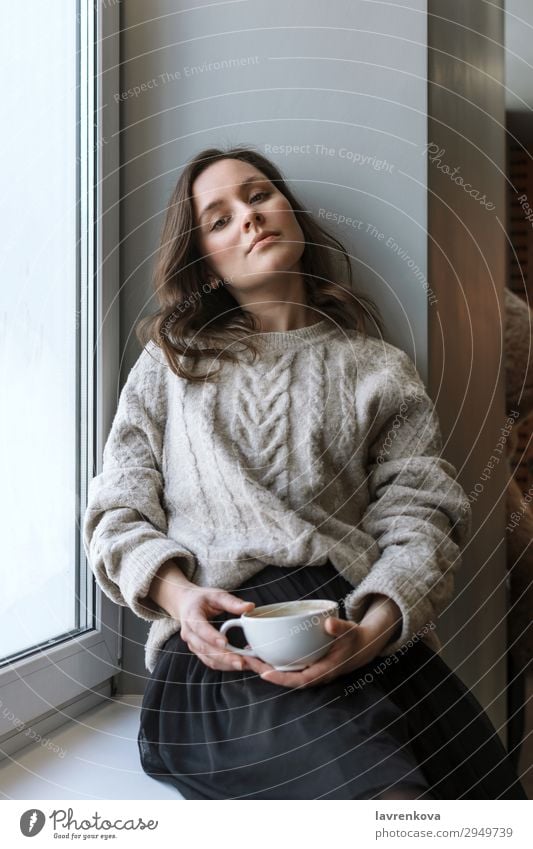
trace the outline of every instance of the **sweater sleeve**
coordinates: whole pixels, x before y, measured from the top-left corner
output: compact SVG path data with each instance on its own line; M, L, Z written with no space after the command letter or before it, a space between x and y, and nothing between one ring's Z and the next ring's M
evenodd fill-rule
M99 586L108 597L120 605L130 607L136 615L148 621L171 617L150 599L145 598L155 575L165 561L174 558L189 581L196 566L195 556L167 535L167 519L163 504L163 483L161 464L165 410L163 366L146 347L132 369L122 390L113 423L104 448L102 472L91 480L88 491L88 501L83 523L83 538L85 551Z
M393 654L418 632L437 618L453 595L454 573L461 561L462 550L471 532L471 506L458 480L455 468L441 456L442 442L439 421L433 404L411 359L398 349L399 371L394 370L376 400L368 453L368 483L370 500L360 522L361 528L376 540L380 555L365 578L344 600L347 618L359 622L370 600L366 597L374 593L387 595L395 601L402 613L401 633L379 652L381 656Z

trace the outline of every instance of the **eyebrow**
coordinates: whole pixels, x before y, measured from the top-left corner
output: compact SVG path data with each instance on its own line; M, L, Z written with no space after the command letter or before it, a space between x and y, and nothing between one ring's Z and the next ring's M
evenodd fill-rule
M199 222L201 222L205 215L210 211L222 205L225 201L218 199L209 203L203 210L199 217ZM258 177L254 176L250 176L245 179L239 184L238 183L240 189L252 183L256 183L267 182L266 178Z

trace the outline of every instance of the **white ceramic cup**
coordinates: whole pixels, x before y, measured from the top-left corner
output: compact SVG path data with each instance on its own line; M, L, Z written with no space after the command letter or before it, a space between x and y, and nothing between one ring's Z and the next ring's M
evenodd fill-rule
M280 671L295 671L304 669L325 655L335 637L324 630L324 622L329 616L338 617L339 609L338 604L328 599L311 600L284 602L260 606L248 612L243 613L238 619L231 619L224 622L220 629L221 635L233 627L242 627L250 649L239 649L228 642L227 649L237 654L259 658Z

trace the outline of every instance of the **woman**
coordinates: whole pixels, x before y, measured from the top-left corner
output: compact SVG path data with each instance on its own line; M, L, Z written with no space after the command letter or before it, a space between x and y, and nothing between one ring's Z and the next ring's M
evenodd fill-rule
M411 359L400 349L365 334L364 318L380 319L373 303L352 293L350 260L344 249L303 210L276 167L255 150L204 150L184 168L168 207L154 279L160 309L137 328L143 350L124 387L104 453L103 471L91 483L84 527L85 548L100 586L113 599L152 623L146 647L146 666L151 674L144 694L138 743L143 769L154 778L172 783L189 799L526 798L495 731L477 701L439 656L435 621L452 596L454 574L470 530L470 507L452 465L440 457L441 439L435 410ZM335 639L327 655L301 672L277 672L257 658L235 656L219 633L220 623L260 604L304 598L332 598L340 603L340 615L325 624ZM343 261L346 283L339 285L335 259Z

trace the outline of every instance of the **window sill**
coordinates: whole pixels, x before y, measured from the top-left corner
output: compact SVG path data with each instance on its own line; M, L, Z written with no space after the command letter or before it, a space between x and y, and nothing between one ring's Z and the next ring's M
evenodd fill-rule
M139 759L137 737L142 695L112 697L60 727L39 744L33 743L0 764L0 798L9 799L162 799L183 800L180 793L170 785L151 778L144 773ZM47 741L48 749L42 744Z

